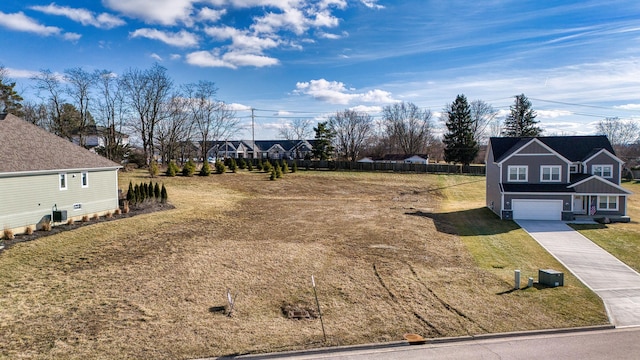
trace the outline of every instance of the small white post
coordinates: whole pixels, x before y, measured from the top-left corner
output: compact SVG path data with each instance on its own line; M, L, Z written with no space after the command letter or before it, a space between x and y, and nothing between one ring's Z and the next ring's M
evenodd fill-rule
M514 289L519 289L520 287L520 270L515 270L514 273L515 280Z

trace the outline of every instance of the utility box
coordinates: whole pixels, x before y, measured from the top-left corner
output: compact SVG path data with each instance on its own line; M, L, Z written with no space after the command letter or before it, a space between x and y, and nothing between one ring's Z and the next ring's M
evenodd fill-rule
M549 269L539 269L538 280L539 284L544 285L550 287L556 287L564 285L564 277L562 272L557 271Z
M67 221L67 211L65 210L54 210L53 213L53 222L62 222Z

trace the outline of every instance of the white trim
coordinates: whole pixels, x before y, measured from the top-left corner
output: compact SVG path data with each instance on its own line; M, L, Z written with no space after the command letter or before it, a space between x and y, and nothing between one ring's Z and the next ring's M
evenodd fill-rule
M89 172L87 171L82 171L81 174L81 187L84 188L88 188L89 186ZM85 183L86 180L86 185Z
M67 190L68 188L68 177L66 172L65 172L58 173L59 190Z
M101 171L110 171L117 170L123 168L122 166L113 166L115 167L93 168L79 168L59 169L41 170L31 171L9 172L0 173L0 178L13 177L27 176L53 174L57 174L63 172L92 171L90 172Z
M530 141L523 145L511 154L503 159L498 163L502 163L506 161L513 156L517 154L523 149L530 145L531 145L532 141L537 143L565 162L569 164L573 163L567 159L550 147L543 143L543 142L536 138L532 138ZM535 155L533 154L520 154L523 155ZM543 154L538 154L541 155Z
M618 211L619 207L619 196L615 195L597 195L596 203L597 209L597 210L608 211ZM607 208L601 208L600 205L601 201L600 200L603 196L607 198L606 204L607 202ZM616 199L615 204L615 208L608 208L609 202L609 198L614 198Z
M562 165L540 165L540 182L547 183L553 183L562 182ZM543 179L544 174L544 170L545 168L549 168L551 170L549 174L550 178L547 180ZM557 169L559 170L558 175L558 179L556 180L553 179L553 169Z
M507 177L507 182L512 183L519 183L528 182L528 176L529 172L528 170L529 166L527 165L510 165L508 166ZM514 168L519 170L517 171L516 172L516 177L518 177L514 180L511 179L511 169ZM521 169L523 168L525 169L524 176L525 174L525 179L521 180L520 178L519 180L520 174L519 168L520 169Z
M601 149L601 150L595 153L595 154L588 158L584 160L583 159L583 163L587 163L591 161L591 160L599 155L604 152L606 152L612 159L616 160L619 164L623 164L624 162L616 156L607 150L605 149Z
M568 186L568 188L572 188L588 181L595 179L602 182L606 184L614 187L626 193L627 194L632 194L634 193L626 189L621 186L611 182L597 175L591 175L591 176L573 184Z
M591 175L594 175L599 176L606 179L612 179L613 177L613 165L611 164L595 164L591 165ZM605 171L603 170L606 168L610 168L610 176L604 176ZM602 170L600 174L596 174L595 171L595 167L602 167Z

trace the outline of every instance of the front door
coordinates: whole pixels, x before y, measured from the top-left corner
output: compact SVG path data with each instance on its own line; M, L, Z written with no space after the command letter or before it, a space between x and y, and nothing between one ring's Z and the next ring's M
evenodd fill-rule
M586 204L585 206L586 197L584 197L580 195L576 195L574 196L573 205L573 212L576 214L584 214L586 213L585 208Z

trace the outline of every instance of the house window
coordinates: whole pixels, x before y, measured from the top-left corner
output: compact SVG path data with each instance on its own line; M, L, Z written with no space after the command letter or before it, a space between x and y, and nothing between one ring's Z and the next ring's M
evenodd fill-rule
M570 165L569 170L570 168L570 173L578 173L578 165Z
M592 174L600 176L606 178L612 178L613 176L613 165L593 165L592 168Z
M65 173L60 173L59 176L59 189L62 190L66 190L67 188L67 174Z
M81 175L81 183L82 188L87 188L89 186L88 183L88 172L82 172Z
M561 166L541 166L541 181L544 182L559 182L561 179Z
M618 197L616 196L598 196L598 210L618 210Z
M528 168L527 166L509 166L508 169L508 180L512 182L526 182L528 178L527 176L528 170L527 172Z

